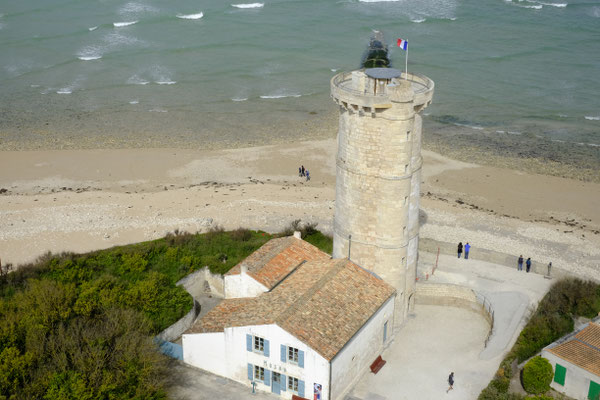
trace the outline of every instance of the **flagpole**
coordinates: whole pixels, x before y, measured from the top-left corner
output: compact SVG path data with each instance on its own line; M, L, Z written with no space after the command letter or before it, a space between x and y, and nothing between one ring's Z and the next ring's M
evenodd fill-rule
M405 56L405 79L408 80L408 76L407 63L408 51L408 47L407 45Z

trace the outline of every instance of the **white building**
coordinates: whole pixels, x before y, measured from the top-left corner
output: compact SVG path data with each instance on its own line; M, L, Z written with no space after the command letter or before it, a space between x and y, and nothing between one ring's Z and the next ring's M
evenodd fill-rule
M579 331L562 338L546 347L542 351L542 356L550 361L554 369L554 376L551 387L558 391L563 393L572 398L580 400L598 400L600 396L600 325L596 322L591 322Z
M325 400L342 398L379 355L391 339L394 311L395 289L376 276L346 259L331 259L313 246L297 238L291 237L271 240L237 266L225 277L226 299L208 313L183 335L184 362L250 386L255 382L257 389L276 393L285 398L295 397Z

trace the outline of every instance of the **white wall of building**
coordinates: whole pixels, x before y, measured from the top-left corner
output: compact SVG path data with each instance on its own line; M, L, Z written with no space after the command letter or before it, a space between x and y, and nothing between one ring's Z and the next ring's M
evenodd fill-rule
M322 385L322 400L329 400L329 362L296 338L276 325L264 325L226 328L224 333L212 333L188 334L183 336L184 362L247 385L251 388L251 382L248 378L248 364L257 365L271 372L271 384L273 371L285 376L286 391L281 391L280 397L287 399L291 399L293 393L287 390L287 376L293 376L304 382L305 391L303 396L312 400L314 391L314 383ZM293 347L304 352L304 367L281 361L281 345ZM251 351L247 351L246 334L261 337L269 341L269 356ZM258 382L255 389L270 392L272 387Z
M255 297L269 290L266 287L258 282L242 270L241 274L231 275L225 275L224 280L224 290L226 299L233 298Z
M194 366L211 372L218 375L224 376L228 376L228 366L225 358L226 346L225 335L222 331L217 333L185 334L182 336L183 358L184 362Z
M564 386L557 383L553 380L550 386L554 389L572 398L580 400L587 400L590 384L590 380L600 384L600 377L568 362L545 350L542 353L542 357L548 359L552 365L554 372L556 369L556 364L562 365L566 370L565 382Z
M392 337L394 322L394 307L395 299L393 296L385 303L332 360L332 400L337 400L343 398L349 390L382 352L386 344L390 342ZM387 338L385 344L383 340L384 334L384 325L387 320Z

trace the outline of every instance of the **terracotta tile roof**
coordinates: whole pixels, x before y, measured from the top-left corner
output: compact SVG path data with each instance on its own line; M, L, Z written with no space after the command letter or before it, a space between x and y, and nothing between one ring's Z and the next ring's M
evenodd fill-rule
M255 280L262 284L270 290L303 261L325 259L331 258L330 256L304 240L299 239L292 237L277 238L269 241L229 271L226 275L231 275L240 274L242 265L246 266L248 275L252 276Z
M600 345L600 325L591 322L587 327L578 333L570 340L547 350L550 352L571 363L596 375L600 376Z
M305 262L270 292L264 293L255 298L229 299L223 301L198 321L186 333L220 332L229 327L269 324L276 324L306 344L326 359L331 360L380 307L395 293L395 289L372 274L346 259L330 259Z

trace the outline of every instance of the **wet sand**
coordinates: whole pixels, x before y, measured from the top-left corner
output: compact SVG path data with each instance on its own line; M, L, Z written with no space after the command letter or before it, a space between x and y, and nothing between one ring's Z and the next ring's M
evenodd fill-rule
M321 230L331 233L335 195L335 139L225 150L152 149L11 151L0 152L0 257L3 263L19 264L30 261L47 251L69 251L80 252L158 238L173 230L204 231L218 225L230 230L240 226L272 232L279 231L296 219L318 223ZM453 160L431 151L424 151L424 164L421 207L426 217L420 236L447 242L470 241L474 249L483 248L509 253L523 253L540 262L549 262L583 276L600 278L600 184L542 175L528 174L509 169L483 166ZM302 164L310 170L312 178L308 183L297 175L298 167Z

